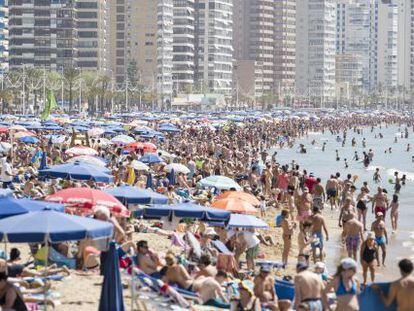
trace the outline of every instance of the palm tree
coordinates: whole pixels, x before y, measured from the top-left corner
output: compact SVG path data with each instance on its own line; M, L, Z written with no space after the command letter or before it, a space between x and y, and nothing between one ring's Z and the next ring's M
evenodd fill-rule
M73 92L75 88L75 85L80 81L81 77L81 73L79 69L73 67L69 67L64 69L63 74L64 84L66 87L66 89L69 93L69 114L72 110L73 106Z

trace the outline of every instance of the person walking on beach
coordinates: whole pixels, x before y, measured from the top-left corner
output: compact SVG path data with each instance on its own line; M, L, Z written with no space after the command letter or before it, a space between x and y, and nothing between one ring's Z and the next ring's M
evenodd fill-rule
M294 309L299 310L301 308L304 310L322 311L327 304L327 300L324 291L324 285L321 277L317 274L313 272L308 270L308 264L299 261L296 268L297 274L294 279L295 291L294 305Z
M403 259L398 264L401 274L401 278L391 284L388 294L385 294L378 286L373 287L379 291L381 298L386 306L388 307L395 301L397 305L397 311L409 311L414 310L414 277L412 274L413 269L414 269L412 260L407 259Z
M319 250L320 256L320 261L324 261L324 237L322 231L322 229L325 233L326 241L330 240L329 239L329 236L327 228L324 217L322 215L319 208L315 205L313 208L313 213L311 217L312 225L312 236L318 240L316 242L312 243L312 246L313 260L315 264L317 260L316 251L318 248Z
M354 213L351 213L349 217L351 218L344 224L343 237L345 240L347 252L349 257L354 258L352 259L357 260L357 252L359 248L360 244L363 239L363 227L362 223L357 220Z
M391 213L390 213L392 229L392 233L393 233L397 230L398 224L398 218L399 214L398 211L399 205L398 200L399 198L397 194L394 194L393 197L392 201L390 205Z
M368 194L367 189L363 188L362 187L361 190L360 195L359 193L356 200L357 202L357 206L356 204L358 215L358 221L360 221L363 223L364 231L366 231L366 223L367 209L368 209L367 205L371 198Z
M283 233L282 235L283 239L283 243L282 262L284 266L286 266L288 262L289 253L291 248L292 239L294 230L296 227L296 223L288 220L289 216L289 211L285 210L282 210L281 215L282 217L281 226Z
M331 210L336 209L337 205L336 202L339 190L339 184L337 179L332 175L331 175L326 184L325 190L326 189L327 198L329 201L331 206Z
M385 220L385 218L386 212L388 208L388 200L387 195L386 195L381 187L378 187L377 192L374 196L372 202L372 213L375 213L376 216L380 211L383 215Z
M359 284L357 279L355 275L357 271L357 265L356 261L351 258L344 258L341 262L334 277L328 284L325 289L325 294L329 292L333 288L337 297L337 301L336 310L345 311L358 311L359 309L358 297L357 296L359 293ZM330 306L326 310L331 310Z
M384 216L382 212L378 212L376 215L376 220L372 223L371 227L371 231L375 232L375 237L377 245L381 248L382 254L382 265L385 266L386 250L386 244L388 244L388 236L383 216ZM378 266L380 266L380 262L378 262Z
M363 284L365 285L367 282L367 277L368 271L369 269L372 283L375 279L375 261L379 262L378 246L375 241L375 232L369 232L365 241L361 244L360 257L360 261L362 266L363 272Z

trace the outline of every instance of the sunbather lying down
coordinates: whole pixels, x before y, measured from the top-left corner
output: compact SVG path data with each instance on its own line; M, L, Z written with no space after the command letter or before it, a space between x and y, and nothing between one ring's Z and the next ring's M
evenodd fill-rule
M7 272L8 277L42 277L61 274L61 275L66 276L70 275L70 270L66 267L58 268L55 264L41 269L31 269L21 264L13 263L9 261L3 260L5 259L0 259L0 272Z

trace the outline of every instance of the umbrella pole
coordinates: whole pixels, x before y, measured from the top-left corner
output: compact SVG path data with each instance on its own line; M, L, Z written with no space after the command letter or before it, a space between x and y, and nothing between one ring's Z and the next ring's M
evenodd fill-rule
M132 264L131 277L131 311L134 311L135 294L135 287L134 276L134 272L135 268L134 267L134 263Z
M44 306L45 304L44 310L47 311L48 307L47 302L47 285L46 287L47 273L48 262L49 250L48 235L46 235L45 240L46 255L45 262L45 266L44 279L45 277L44 286Z
M5 270L7 276L8 273L8 267L7 263L8 255L7 243L8 245L7 236L4 242L5 246L4 244L5 252L6 267Z

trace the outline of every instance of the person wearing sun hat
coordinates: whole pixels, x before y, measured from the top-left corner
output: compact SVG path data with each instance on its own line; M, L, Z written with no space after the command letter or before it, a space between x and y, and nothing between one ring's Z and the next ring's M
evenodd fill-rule
M250 285L247 281L241 281L238 286L239 292L239 299L233 300L230 309L232 311L246 310L253 311L259 311L261 310L261 306L260 301L254 294L253 290Z
M378 250L378 246L375 240L375 232L368 232L366 240L362 243L360 253L360 259L363 270L363 284L366 284L367 280L368 269L370 270L371 280L373 283L375 279L375 261L379 262Z
M341 260L340 264L337 269L337 271L333 278L328 284L325 288L325 294L329 292L333 288L335 292L337 299L337 303L336 310L347 311L356 311L360 310L359 307L358 297L359 291L359 283L356 277L357 267L357 263L353 258L348 257Z

